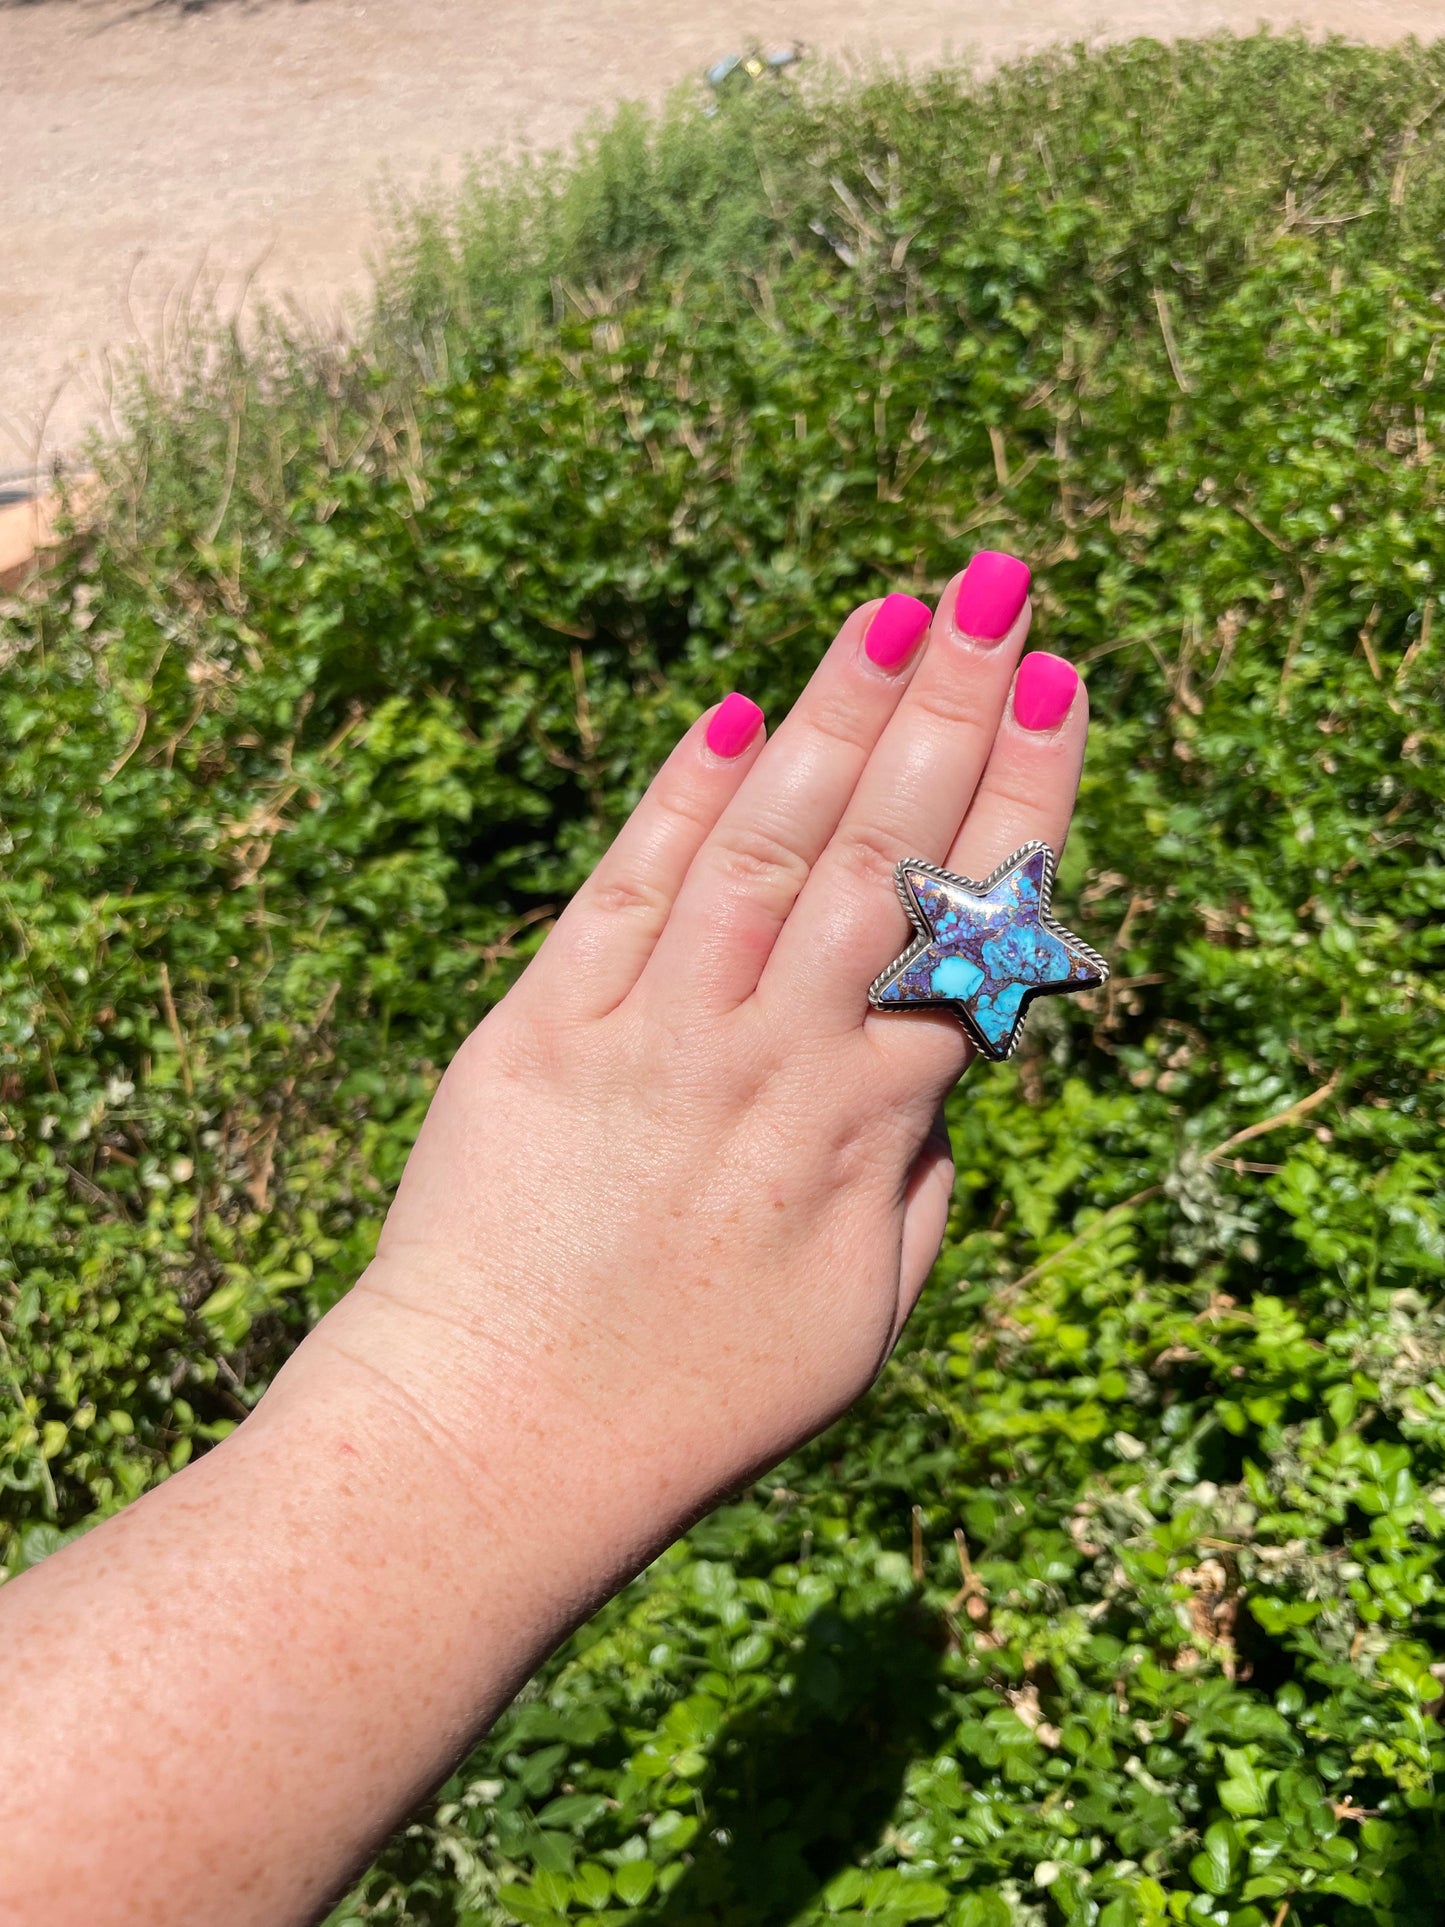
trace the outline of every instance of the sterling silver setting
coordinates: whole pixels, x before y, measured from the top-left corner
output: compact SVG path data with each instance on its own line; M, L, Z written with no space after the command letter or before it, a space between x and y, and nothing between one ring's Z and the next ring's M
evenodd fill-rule
M1106 959L1050 913L1057 861L1050 846L1036 839L1021 846L983 880L968 879L922 859L904 858L895 867L895 889L916 933L912 943L876 978L869 991L870 1006L888 1014L941 1008L952 1010L979 1053L998 1062L1017 1050L1029 1007L1040 995L1073 993L1102 985L1110 976Z

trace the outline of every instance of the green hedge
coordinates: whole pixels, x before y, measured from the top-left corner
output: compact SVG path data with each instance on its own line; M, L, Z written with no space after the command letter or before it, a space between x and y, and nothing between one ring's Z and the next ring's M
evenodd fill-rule
M1036 567L1037 637L1084 667L1098 720L1059 903L1116 966L1107 994L1036 1012L1021 1059L970 1074L952 1107L961 1174L947 1247L909 1339L871 1398L821 1443L714 1515L576 1638L335 1917L420 1922L943 1920L960 1927L1404 1925L1438 1919L1445 1439L1442 647L1445 276L1445 49L1370 51L1260 38L1045 58L997 76L741 91L716 113L622 118L575 166L495 179L404 227L363 349L226 345L135 405L133 439L106 455L102 521L4 621L0 1034L0 1545L13 1572L172 1469L242 1416L293 1339L357 1274L441 1063L526 957L688 719L733 684L781 713L847 607L892 585L935 592L975 545L1009 546Z

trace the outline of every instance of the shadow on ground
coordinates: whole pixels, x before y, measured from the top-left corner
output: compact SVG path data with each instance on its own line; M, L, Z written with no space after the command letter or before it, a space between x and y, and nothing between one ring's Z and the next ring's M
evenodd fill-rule
M811 1620L789 1697L775 1696L725 1727L712 1751L712 1772L700 1789L708 1818L686 1875L647 1916L647 1927L761 1927L790 1920L813 1901L836 1873L865 1859L881 1842L899 1801L910 1762L936 1752L945 1709L939 1674L945 1633L940 1622L912 1605L853 1618L825 1609Z

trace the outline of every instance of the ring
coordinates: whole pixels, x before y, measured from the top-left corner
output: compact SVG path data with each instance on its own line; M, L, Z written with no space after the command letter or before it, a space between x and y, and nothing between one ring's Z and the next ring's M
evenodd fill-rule
M1053 849L1039 840L1024 844L983 882L961 877L920 859L905 859L896 864L894 884L918 935L912 943L872 984L869 1003L881 1012L945 1007L954 1011L979 1052L996 1061L1009 1057L1018 1046L1029 1004L1040 995L1081 991L1105 983L1110 971L1102 956L1049 914L1055 869Z

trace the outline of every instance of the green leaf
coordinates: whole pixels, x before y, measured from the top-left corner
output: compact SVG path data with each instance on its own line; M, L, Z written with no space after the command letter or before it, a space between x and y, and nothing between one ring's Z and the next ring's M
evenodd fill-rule
M511 1918L524 1923L524 1927L556 1927L565 1917L536 1898L530 1889L513 1883L498 1889L498 1901Z
M1244 1864L1244 1850L1233 1824L1227 1821L1214 1823L1205 1832L1202 1851L1194 1855L1190 1862L1190 1872L1197 1885L1210 1894L1222 1896L1231 1893L1238 1881Z
M1221 1804L1235 1817L1255 1817L1267 1812L1269 1804L1269 1788L1276 1776L1271 1773L1263 1773L1256 1767L1254 1757L1256 1748L1240 1749L1224 1747L1221 1752L1228 1776L1219 1782L1218 1793Z
M763 1633L752 1633L739 1640L732 1649L731 1662L735 1671L751 1671L767 1663L772 1651L772 1642Z
M607 1869L595 1861L585 1861L577 1868L572 1877L572 1893L582 1905L595 1911L606 1907L612 1896L613 1884Z
M546 1804L537 1815L539 1825L582 1834L606 1809L606 1802L602 1795L575 1793L559 1796Z
M647 1899L653 1888L656 1877L656 1869L649 1860L631 1861L618 1867L614 1876L614 1884L618 1898L627 1906L637 1906Z

